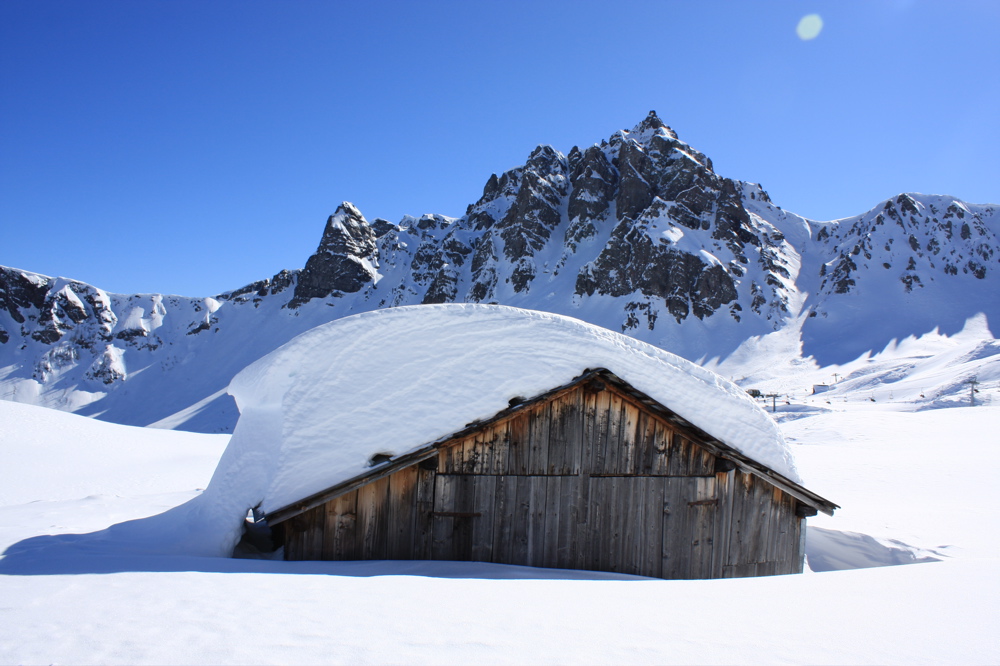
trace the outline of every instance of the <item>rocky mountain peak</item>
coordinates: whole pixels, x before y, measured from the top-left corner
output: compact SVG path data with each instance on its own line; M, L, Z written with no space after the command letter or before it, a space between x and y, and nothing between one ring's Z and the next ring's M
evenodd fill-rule
M672 139L678 138L675 132L660 119L655 110L651 110L645 119L638 124L631 130L630 134L636 134L640 135L648 133L651 134L655 133L663 135Z
M334 214L329 217L320 246L322 249L325 243L335 244L349 237L354 236L356 229L369 225L361 213L351 202L342 202L337 208Z
M294 308L314 298L324 298L331 295L357 292L377 277L377 248L375 231L356 207L348 202L343 202L329 218L316 253L312 255L299 275L293 297L287 305Z
M540 174L548 175L561 174L566 171L567 165L566 158L558 151L548 145L538 145L529 156L524 168Z

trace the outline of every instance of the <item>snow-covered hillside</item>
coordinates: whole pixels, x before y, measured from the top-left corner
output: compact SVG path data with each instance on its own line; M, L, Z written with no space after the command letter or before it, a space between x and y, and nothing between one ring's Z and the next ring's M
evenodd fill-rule
M969 204L944 195L900 194L861 215L831 222L810 221L777 207L759 185L731 180L716 173L709 158L677 137L653 112L639 124L600 143L564 154L546 145L534 150L523 165L488 179L481 196L459 219L434 215L370 221L352 204L343 203L328 220L316 251L302 267L211 298L111 294L89 284L0 267L0 398L57 408L114 422L208 432L231 431L238 413L224 389L237 371L301 333L323 323L358 312L419 303L462 302L498 303L568 315L633 336L694 361L720 363L778 343L815 368L847 363L913 335L958 333L970 318L985 314L982 340L989 341L1000 318L1000 206Z
M989 528L1000 505L994 484L969 475L968 464L992 470L1000 461L995 435L1000 427L1000 405L923 410L903 396L869 401L870 387L843 382L828 403L822 394L783 405L778 416L807 484L843 505L834 517L811 518L807 545L809 566L824 572L789 576L698 581L664 581L610 574L452 562L289 562L196 556L189 541L191 513L180 511L146 517L192 498L204 487L228 437L124 427L31 406L0 402L0 502L0 662L9 663L708 663L803 663L832 664L997 663L1000 653L993 620L1000 612L1000 534ZM939 375L941 384L959 383L967 368L986 375L984 361L962 357L919 371L920 380ZM927 356L934 345L953 345L950 338L927 337L897 346L895 360Z

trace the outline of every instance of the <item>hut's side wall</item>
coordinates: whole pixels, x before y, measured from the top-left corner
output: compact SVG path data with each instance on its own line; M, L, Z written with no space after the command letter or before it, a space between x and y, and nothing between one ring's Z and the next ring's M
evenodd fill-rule
M442 448L435 469L415 465L368 484L283 523L286 559L427 559L483 561L534 566L598 570L667 578L710 578L791 573L801 570L800 543L801 520L795 515L796 500L760 478L737 470L715 474L715 457L680 430L612 387L597 391L578 385Z
M801 532L805 527L805 520L796 515L798 500L755 475L736 470L719 476L719 507L714 541L723 559L716 562L714 573L727 577L759 576L802 572L803 559Z

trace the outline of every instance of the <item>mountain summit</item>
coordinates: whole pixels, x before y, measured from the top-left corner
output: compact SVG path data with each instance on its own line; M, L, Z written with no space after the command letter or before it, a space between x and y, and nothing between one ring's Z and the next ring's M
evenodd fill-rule
M480 198L459 218L430 215L371 221L346 201L328 219L317 249L304 266L211 298L109 294L89 284L0 267L0 397L61 408L117 422L208 431L227 430L235 423L236 411L224 389L238 370L307 329L347 314L402 305L451 302L499 303L565 314L632 335L693 360L724 359L743 345L778 331L790 331L806 355L823 364L846 362L895 340L931 331L954 332L978 312L999 322L1000 222L997 206L968 204L948 196L901 194L860 215L833 222L814 222L778 208L760 186L717 175L709 158L685 142L652 111L642 122L594 145L563 152L539 145L521 166L487 178Z

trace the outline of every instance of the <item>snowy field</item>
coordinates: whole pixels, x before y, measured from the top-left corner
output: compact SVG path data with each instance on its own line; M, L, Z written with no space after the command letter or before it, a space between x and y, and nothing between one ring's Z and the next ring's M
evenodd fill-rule
M119 426L32 406L0 401L0 551L0 663L832 663L998 663L1000 655L996 618L1000 616L1000 537L995 528L1000 499L993 473L1000 462L1000 405L903 411L901 402L874 402L844 393L821 407L804 404L779 415L807 486L844 506L835 516L811 518L808 549L811 566L823 572L766 578L701 581L664 581L596 573L440 562L293 563L168 555L132 539L161 525L155 521L133 523L133 530L101 532L110 525L156 514L188 500L205 487L229 437Z

